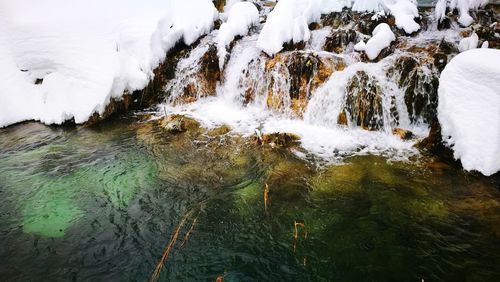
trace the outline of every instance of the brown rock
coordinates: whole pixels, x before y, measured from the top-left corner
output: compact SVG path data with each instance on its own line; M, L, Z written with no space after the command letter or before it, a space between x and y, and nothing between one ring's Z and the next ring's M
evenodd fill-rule
M337 120L337 124L340 125L342 125L347 126L348 124L347 116L345 112L343 110L338 116Z
M338 53L342 53L349 43L354 43L357 39L357 32L351 29L347 30L341 30L337 29L332 31L330 35L326 39L323 48L326 51Z
M403 140L408 140L414 137L414 134L410 131L405 129L399 128L394 128L392 132L395 135L399 137Z

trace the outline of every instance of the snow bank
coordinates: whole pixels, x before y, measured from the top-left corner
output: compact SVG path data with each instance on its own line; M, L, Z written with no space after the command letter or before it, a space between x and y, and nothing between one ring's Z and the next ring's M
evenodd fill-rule
M217 45L219 60L219 65L220 69L223 69L224 64L227 52L226 48L233 40L237 36L244 36L247 34L250 27L259 23L259 13L255 5L250 2L240 2L233 5L232 6L229 12L227 22L223 23L220 28L217 37Z
M442 129L443 139L447 145L451 146L454 152L454 157L461 160L464 170L476 170L488 176L500 171L500 79L500 64L500 50L488 49L473 49L460 54L451 60L442 73L440 78L438 116Z
M394 34L387 23L381 23L373 30L372 37L368 41L365 46L360 42L354 47L358 50L364 50L370 60L375 60L383 49L389 47L392 42L396 39Z
M488 0L438 0L436 4L435 9L436 18L440 21L445 18L446 14L446 10L447 6L450 10L458 9L459 15L458 22L463 26L468 26L473 23L473 19L469 13L470 10L476 10L481 7L486 5L488 2Z
M210 31L217 16L217 11L210 0L153 0L145 2L137 0L96 0L76 1L54 0L39 1L31 0L18 0L14 1L2 1L0 8L0 76L2 83L0 90L0 127L26 120L38 120L48 124L59 124L73 117L76 123L85 122L95 112L102 113L111 98L120 98L125 91L132 91L144 88L153 76L153 70L165 57L166 53L179 39L190 45L202 34Z

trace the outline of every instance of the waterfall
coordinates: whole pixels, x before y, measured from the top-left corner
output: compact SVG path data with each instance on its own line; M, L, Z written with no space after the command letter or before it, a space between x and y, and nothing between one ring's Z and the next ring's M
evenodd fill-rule
M263 133L283 132L294 133L301 137L301 146L311 155L334 161L346 155L375 153L407 157L417 151L412 148L416 139L404 141L392 133L397 127L412 131L418 137L425 136L435 114L437 102L437 79L440 72L433 62L432 52L425 52L425 46L437 47L444 36L437 31L424 32L414 37L400 37L398 44L389 54L375 62L366 61L362 54L354 51L354 44L365 35L349 32L350 26L334 28L326 26L312 31L310 40L301 46L291 46L273 57L268 56L257 47L258 27L249 34L233 42L213 91L207 90L207 81L204 58L215 44L216 31L204 38L202 42L178 63L175 78L165 87L168 97L164 107L168 114L172 113L188 115L200 121L204 127L230 126L235 134L251 136L258 127ZM336 46L334 51L324 51L330 39L329 44Z

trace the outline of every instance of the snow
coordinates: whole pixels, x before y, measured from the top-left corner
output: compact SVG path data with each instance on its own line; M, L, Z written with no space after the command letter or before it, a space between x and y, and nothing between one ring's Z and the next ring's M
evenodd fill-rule
M239 2L231 6L228 16L227 22L223 23L220 28L217 37L217 44L220 68L223 69L227 53L226 47L227 48L236 36L243 36L247 35L248 31L251 26L259 23L259 12L253 3L249 2Z
M413 19L419 17L418 9L414 2L408 1L400 0L396 1L392 4L387 3L386 5L390 12L395 18L396 22L395 23L397 27L404 30L408 34L416 32L420 29L420 25Z
M478 35L474 32L473 32L470 37L467 37L460 40L459 45L459 51L462 52L472 49L473 49L477 48L479 43L479 39Z
M470 10L476 10L481 7L485 6L488 2L488 0L438 0L436 4L435 9L436 19L440 20L444 19L446 15L446 9L448 6L450 10L458 9L459 15L458 22L463 26L467 26L471 25L474 20L469 13Z
M77 1L51 0L41 1L27 0L3 1L0 7L0 77L2 81L0 92L0 127L26 120L38 120L47 124L59 124L72 118L77 123L85 122L94 113L102 113L112 98L119 99L124 93L144 88L153 76L153 70L165 57L168 50L181 40L190 45L204 34L210 31L217 16L217 11L210 0L151 0L146 3L138 0L115 0L101 1L97 0ZM36 79L43 79L42 83L35 84Z
M461 53L453 58L441 74L439 90L438 118L441 125L443 139L447 145L453 149L455 158L460 159L464 169L478 171L488 176L500 171L500 79L500 64L500 51L493 49L474 49Z
M375 60L383 49L389 47L390 45L396 38L394 34L387 23L381 23L374 29L372 34L372 38L370 38L366 44L365 48L365 52L370 60ZM363 49L363 44L359 43L356 45L360 51Z

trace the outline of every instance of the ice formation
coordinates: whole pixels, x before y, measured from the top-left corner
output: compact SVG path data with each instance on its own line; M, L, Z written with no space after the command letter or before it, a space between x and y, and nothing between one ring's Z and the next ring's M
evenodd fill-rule
M451 60L442 73L440 80L439 91L438 117L442 128L443 139L453 149L455 158L460 160L465 170L476 170L488 176L500 171L500 65L500 50L488 49L473 49L460 54Z
M436 4L435 10L436 18L440 20L444 19L446 15L446 11L447 7L451 10L458 9L459 15L458 22L463 26L469 26L474 21L469 12L471 10L476 10L481 7L487 4L489 0L438 0Z

